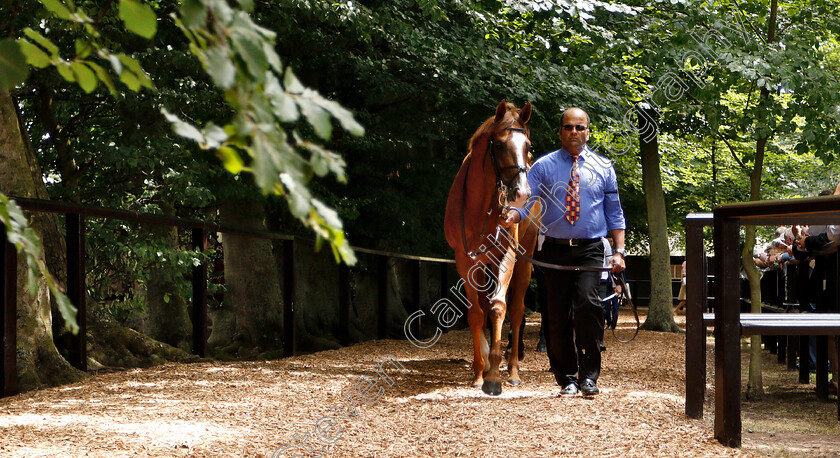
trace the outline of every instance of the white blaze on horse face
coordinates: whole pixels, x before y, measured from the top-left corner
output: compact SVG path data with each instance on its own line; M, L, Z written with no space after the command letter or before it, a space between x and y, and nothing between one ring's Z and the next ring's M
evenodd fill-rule
M514 132L511 136L510 140L514 146L516 153L516 166L527 168L527 157L528 153L527 149L528 139L524 133L520 132ZM531 192L525 173L518 173L513 182L513 186L519 189L520 193L519 198L511 205L518 207L524 205L525 201Z

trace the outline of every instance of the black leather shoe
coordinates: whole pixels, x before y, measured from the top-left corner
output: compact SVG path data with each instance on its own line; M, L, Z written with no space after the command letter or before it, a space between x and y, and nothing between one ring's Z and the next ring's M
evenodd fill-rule
M598 394L601 391L596 387L596 382L590 379L585 379L582 384L580 389L583 394L589 396Z
M562 396L575 396L579 393L579 389L577 383L573 382L569 382L561 389L560 394Z

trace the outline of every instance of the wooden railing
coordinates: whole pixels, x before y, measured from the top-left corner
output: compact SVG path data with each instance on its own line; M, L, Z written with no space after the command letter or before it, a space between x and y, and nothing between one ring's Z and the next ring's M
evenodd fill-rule
M67 254L67 296L78 311L77 318L79 332L69 340L68 361L79 370L87 370L87 352L85 282L85 218L105 218L154 225L173 226L191 230L191 248L203 251L206 247L207 235L211 232L282 241L284 262L283 280L284 331L283 336L284 356L295 355L295 315L296 311L295 246L300 243L314 245L313 241L268 231L248 229L191 219L126 211L102 207L24 198L14 198L18 205L27 211L65 214ZM0 395L5 396L16 394L18 390L16 364L17 314L17 251L5 238L5 229L0 223L0 234L3 238L3 247L0 252L0 296L2 309L0 327ZM387 289L388 285L387 262L390 257L412 261L412 303L419 311L421 307L420 266L422 262L440 264L441 292L446 295L448 266L455 260L417 256L353 247L356 252L379 256L378 269L377 338L386 338L388 334L387 321ZM204 358L207 350L207 266L203 262L192 269L192 305L191 318L193 329L192 352ZM338 289L339 343L344 346L351 344L349 332L351 312L350 297L350 269L342 263L339 267ZM413 335L420 336L421 319L414 321Z
M741 446L741 432L740 389L741 385L740 340L742 332L740 306L740 225L840 224L840 195L805 199L762 201L724 205L716 208L713 214L690 214L686 220L687 281L686 390L686 414L693 417L701 416L705 384L705 329L703 323L703 312L706 306L705 275L705 257L702 240L703 227L712 224L714 228L715 280L714 334L715 338L715 407L714 430L715 437L727 446ZM817 366L817 394L827 396L827 368ZM830 325L819 331L824 335L818 338L818 352L824 353L827 347L825 333L840 333L840 328ZM835 304L840 303L840 288L835 288ZM817 360L827 359L826 355L818 353Z

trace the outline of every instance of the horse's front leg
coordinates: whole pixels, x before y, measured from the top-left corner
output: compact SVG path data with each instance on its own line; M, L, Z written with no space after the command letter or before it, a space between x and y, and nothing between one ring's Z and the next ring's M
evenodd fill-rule
M464 285L465 294L470 304L467 314L467 318L473 342L473 360L472 367L474 374L471 384L474 387L481 387L484 381L483 375L487 368L488 346L484 331L486 323L485 307L482 306L480 294L470 281L466 281ZM475 273L480 277L478 281L483 281L484 273L482 269Z
M498 396L502 390L502 379L499 367L503 357L501 348L502 328L507 308L506 295L513 274L516 258L513 249L509 249L498 264L495 289L490 299L489 315L491 328L491 345L489 359L489 370L482 388L485 393ZM518 354L518 347L514 347L514 355Z
M475 299L468 294L471 305L468 311L468 321L472 337L474 353L472 367L474 372L474 376L471 385L474 387L480 387L484 384L484 379L483 375L486 370L487 362L488 344L484 332L486 320L484 311L478 302L477 293Z
M522 324L524 320L524 302L525 294L530 284L531 272L531 267L530 263L520 262L516 264L509 287L509 292L508 315L510 320L511 330L511 334L510 351L508 357L508 370L509 374L508 383L513 385L517 385L521 383L519 371L519 364L524 351L523 347Z
M502 351L501 347L502 327L506 313L506 305L504 301L494 297L489 310L491 342L489 356L489 369L482 386L482 390L489 395L499 395L502 391L502 379L500 371L500 364L502 360Z

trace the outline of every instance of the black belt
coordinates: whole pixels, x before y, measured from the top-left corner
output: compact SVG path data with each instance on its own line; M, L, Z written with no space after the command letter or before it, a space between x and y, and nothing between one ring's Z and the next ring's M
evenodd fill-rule
M597 242L601 242L602 238L584 239L571 239L557 238L546 236L545 238L547 242L567 246L574 246L585 245Z

